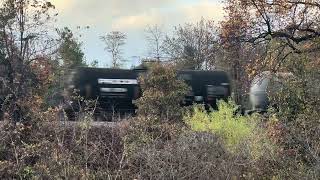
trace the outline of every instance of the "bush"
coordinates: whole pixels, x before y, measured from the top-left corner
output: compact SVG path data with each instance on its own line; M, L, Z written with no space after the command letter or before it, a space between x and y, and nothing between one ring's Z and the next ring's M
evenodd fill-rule
M140 78L140 82L143 94L141 98L138 99L136 103L138 107L138 114L141 116L149 116L163 120L170 121L177 121L181 120L182 114L182 109L179 102L182 102L189 88L182 80L177 79L175 68L173 66L169 65L166 66L158 63L156 63L148 70L147 74L142 75Z
M236 113L238 108L233 101L229 100L229 102L219 101L218 104L218 110L207 112L203 107L195 106L192 112L190 112L184 117L185 121L193 131L198 132L210 133L222 138L221 141L229 154L242 160L242 164L246 164L244 169L242 169L241 174L247 177L254 178L259 178L263 177L268 178L276 177L278 172L277 168L281 168L277 165L279 164L277 157L278 157L279 148L275 142L270 138L268 128L268 122L264 121L264 117L257 114L250 116L243 116Z
M152 145L146 146L140 149L131 157L130 163L132 168L130 173L135 176L132 178L147 179L226 179L238 177L241 177L243 171L246 167L242 165L243 159L235 157L227 151L218 136L208 133L187 132L180 134L177 138L166 142L161 149L155 143Z
M209 113L201 106L195 106L193 110L192 114L190 114L185 117L185 121L193 130L203 132L210 132L223 136L228 146L232 148L238 145L243 141L250 138L254 135L255 123L257 122L251 121L247 118L238 114L234 115L237 107L233 102L229 101L229 103L222 101L218 101L218 111L212 111Z
M243 145L246 144L249 148L252 157L258 158L263 155L263 149L266 148L272 152L273 144L268 138L266 129L264 128L265 124L262 122L261 117L255 116L244 116L237 113L238 106L232 101L226 102L222 100L218 102L218 111L213 111L212 109L209 113L201 106L194 106L193 111L186 115L184 119L186 123L190 126L192 130L200 132L209 132L221 136L226 144L229 150L235 152L240 149L243 149Z
M53 178L62 179L79 179L83 178L87 179L98 178L115 178L120 176L119 168L122 169L123 151L123 146L120 135L120 128L117 126L104 126L92 124L92 111L84 111L80 117L79 122L62 122L58 117L59 109L50 109L45 112L39 112L33 111L32 118L26 122L18 123L14 124L6 120L2 123L0 134L1 138L0 145L0 179L49 179Z
M320 112L319 113L320 105L319 93L320 91L320 72L318 66L316 64L312 64L310 58L304 55L301 55L289 60L285 67L293 74L293 77L285 79L280 79L284 86L275 93L270 94L270 98L273 104L277 104L279 111L275 112L274 116L282 128L282 139L280 144L286 157L284 158L291 166L292 171L291 175L295 174L299 177L303 174L312 178L316 177L320 178L320 124L319 120ZM300 175L296 173L300 171ZM291 174L289 173L283 173L286 174Z

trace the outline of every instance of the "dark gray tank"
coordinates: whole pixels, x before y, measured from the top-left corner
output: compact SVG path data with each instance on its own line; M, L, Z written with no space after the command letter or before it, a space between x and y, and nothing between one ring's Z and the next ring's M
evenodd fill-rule
M114 98L131 99L137 98L137 95L135 91L138 86L137 79L137 75L134 71L130 70L117 69L99 68L95 68L81 67L72 71L70 78L68 87L72 89L78 89L81 96L85 97L89 99L95 99L98 97L105 100Z

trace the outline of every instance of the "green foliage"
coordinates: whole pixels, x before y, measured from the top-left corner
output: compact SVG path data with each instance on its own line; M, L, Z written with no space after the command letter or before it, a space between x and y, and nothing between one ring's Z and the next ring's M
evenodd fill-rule
M273 171L273 167L265 164L264 163L268 162L272 164L277 154L278 146L270 138L268 133L267 124L262 120L264 119L261 115L245 116L236 113L238 107L231 99L229 102L221 101L218 102L218 110L207 112L202 106L194 106L193 111L184 117L185 122L190 126L192 131L211 133L221 138L227 150L234 155L245 158L251 163L256 165L255 170L252 169L248 171L261 171L261 173L269 173ZM264 170L259 168L262 166L266 166Z
M73 33L69 28L66 27L62 29L56 31L60 37L60 44L58 48L58 53L59 57L62 61L62 65L58 60L51 62L52 70L52 82L49 87L44 97L46 101L46 107L58 106L63 100L63 94L65 83L65 79L70 70L77 67L82 66L87 66L85 61L84 54L81 48L82 44L76 39Z
M98 67L99 62L96 60L95 60L90 63L90 67L96 67L94 68Z
M82 44L75 38L73 33L72 32L69 28L65 27L64 29L58 30L58 34L59 34L61 39L61 43L59 47L58 52L60 56L63 61L64 66L68 69L77 67L78 66L86 66L86 63L84 57L84 53L83 53L81 48Z
M156 63L150 68L148 72L140 77L140 86L141 84L143 94L141 98L138 99L136 103L138 107L138 113L143 116L151 116L160 119L164 120L179 121L182 115L182 109L179 102L182 102L189 88L182 80L177 79L176 71L173 67L169 65L167 66Z
M230 101L228 103L224 101L218 101L218 111L212 111L208 114L203 107L199 106L195 106L192 114L190 114L184 118L186 122L194 131L210 132L221 135L225 139L228 146L230 147L234 147L238 145L243 141L253 136L254 134L255 124L246 117L236 114L235 113L237 107L234 102Z

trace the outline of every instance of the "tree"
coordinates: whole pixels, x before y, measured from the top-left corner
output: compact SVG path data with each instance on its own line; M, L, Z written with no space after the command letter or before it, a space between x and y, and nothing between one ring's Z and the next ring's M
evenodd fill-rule
M296 54L313 53L317 52L320 48L319 43L320 32L318 28L320 22L318 18L319 14L319 1L273 1L251 0L227 0L225 10L227 14L226 20L221 23L221 39L223 46L224 54L230 67L232 68L231 73L233 77L241 87L236 89L247 89L241 85L248 81L247 73L251 77L261 72L266 70L274 72L279 71L287 71L286 62ZM244 90L241 90L240 94L244 93Z
M246 71L246 67L250 64L252 60L256 58L255 55L257 50L252 46L248 46L244 41L243 43L241 37L245 36L246 34L245 28L247 27L247 19L246 21L247 10L239 7L235 2L230 0L226 2L225 12L227 13L225 20L220 23L219 35L221 48L220 49L221 56L218 61L219 65L225 70L229 73L232 79L234 88L233 87L234 98L236 103L244 105L246 99L245 95L247 91L249 86L248 82L248 76Z
M218 43L217 42L217 34L216 29L212 20L200 19L202 20L194 24L186 24L183 26L179 25L178 27L175 27L175 31L172 37L168 36L165 38L163 47L166 54L182 68L195 69L211 69L215 68L215 55Z
M98 67L99 63L98 60L94 60L90 63L90 67Z
M273 123L277 122L278 130L281 134L277 138L277 144L282 150L285 155L284 162L289 164L283 172L293 169L297 170L301 167L310 174L314 173L314 177L319 177L320 158L319 123L319 93L320 69L319 56L320 48L319 44L320 36L319 21L320 9L320 1L316 0L308 1L301 0L291 1L276 0L272 1L256 0L229 0L227 3L228 20L223 23L224 35L225 39L231 38L227 42L235 42L231 39L237 40L241 46L238 47L246 47L256 54L252 60L248 65L248 70L252 75L267 70L274 72L290 72L291 76L284 78L278 78L276 84L281 83L281 88L277 87L275 92L269 93L271 103L277 105L277 111L272 112L271 121L273 118ZM294 155L288 156L289 152ZM244 48L239 49L243 51Z
M0 10L0 31L1 29L0 41L3 46L1 51L5 58L2 60L2 64L7 73L6 73L4 77L1 77L2 89L5 93L5 98L2 109L8 113L8 119L15 121L26 120L23 114L28 114L27 103L31 104L30 100L37 96L36 92L40 88L39 83L41 81L31 67L40 57L50 56L54 52L55 42L47 33L48 29L45 24L54 16L51 12L54 7L50 2L46 1L9 0L5 0L1 5Z
M57 54L56 61L51 63L51 69L53 74L51 83L44 98L47 106L56 106L60 105L63 101L63 92L65 88L66 76L67 78L69 73L71 69L81 66L87 66L82 49L81 50L82 43L76 38L74 34L69 28L65 27L65 28L56 30L59 37L58 43L59 43L57 50Z
M161 58L163 53L163 49L162 45L164 38L164 34L160 27L157 25L153 25L155 26L148 26L145 31L146 37L146 39L148 43L149 49L149 53L153 59L154 58L158 60L156 61L160 61L160 57Z
M101 40L106 44L106 48L105 48L110 54L111 52L112 60L112 68L118 68L122 65L121 62L123 62L122 51L121 47L125 44L126 36L125 34L119 31L112 31L106 35L101 37Z
M272 1L250 0L238 0L234 1L227 1L229 8L240 13L241 14L228 14L235 19L239 15L246 20L242 22L245 26L241 27L241 31L246 32L238 36L241 41L250 43L254 45L263 45L266 49L265 55L255 61L255 65L254 70L261 69L268 69L274 71L278 71L290 55L314 52L318 51L320 48L319 44L320 34L319 26L320 22L319 18L320 12L320 1L316 0L310 1L301 0L291 1Z
M171 65L166 65L155 62L151 64L147 73L142 75L139 80L141 85L142 91L143 92L142 97L138 99L136 103L138 107L138 114L145 117L149 116L155 120L162 121L177 121L181 120L182 113L182 109L179 102L182 102L189 88L182 80L177 79L176 69Z
M58 30L57 31L61 39L60 38L61 43L58 50L59 55L63 62L63 66L67 69L73 68L79 66L86 66L86 63L84 58L84 54L81 48L82 44L82 43L77 40L72 32L69 28L65 27L64 29Z

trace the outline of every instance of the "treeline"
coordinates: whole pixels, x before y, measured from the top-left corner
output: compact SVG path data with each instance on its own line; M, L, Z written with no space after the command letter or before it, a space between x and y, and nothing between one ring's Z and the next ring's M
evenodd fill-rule
M59 114L65 75L72 68L79 66L87 66L81 47L81 43L69 28L58 29L53 37L49 31L49 22L57 15L53 4L48 1L6 0L0 6L0 117L3 121L0 133L0 178L5 179L35 179L39 178L84 179L104 178L117 179L135 178L140 179L230 179L234 178L255 179L320 179L320 123L319 119L320 65L319 55L320 28L319 30L320 1L293 1L229 0L225 1L225 20L216 24L210 20L203 19L196 23L190 23L177 26L171 36L167 35L157 26L147 27L146 34L150 47L150 56L160 61L164 58L172 63L166 66L156 63L145 76L141 77L143 95L136 103L138 107L138 115L113 127L101 126L97 127L92 124L93 114L90 108L84 107L76 125L61 125ZM200 106L181 108L178 103L188 91L188 87L182 82L175 79L175 70L180 68L197 69L223 69L230 73L233 83L234 94L230 102L220 102L218 111L207 112ZM262 115L243 116L237 113L237 104L245 104L248 85L253 76L263 71L278 72L291 72L292 77L281 80L282 86L269 94L271 103L278 105ZM114 68L121 67L121 48L126 36L120 32L111 32L101 38L106 44L106 50L112 54Z

